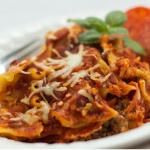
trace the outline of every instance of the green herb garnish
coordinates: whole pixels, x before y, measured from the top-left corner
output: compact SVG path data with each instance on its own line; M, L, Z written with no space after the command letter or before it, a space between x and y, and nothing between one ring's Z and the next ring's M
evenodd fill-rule
M99 37L104 36L102 35L107 34L110 36L117 35L115 34L120 35L120 38L125 41L124 42L125 45L133 50L133 51L142 55L146 55L146 53L142 46L138 43L129 37L129 33L127 29L123 28L122 26L126 21L126 14L120 11L113 11L109 13L106 16L104 21L96 17L88 17L84 19L68 19L69 22L73 22L81 26L88 30L87 31L81 34L80 34L78 38L81 43L88 44L98 43L99 41Z
M117 27L121 26L125 23L127 19L125 13L124 13L120 11L113 11L111 12L106 15L105 22L111 27Z
M90 29L92 30L87 30L89 31L82 33L84 34L80 34L78 38L81 43L88 44L98 43L99 42L99 38L101 35L101 33L94 29Z
M127 47L129 47L135 51L135 52L143 55L146 56L146 52L145 51L139 43L129 38L123 38L124 42Z

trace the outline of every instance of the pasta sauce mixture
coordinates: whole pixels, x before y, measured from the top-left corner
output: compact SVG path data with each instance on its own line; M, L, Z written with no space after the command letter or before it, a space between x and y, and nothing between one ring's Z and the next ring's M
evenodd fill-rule
M140 62L140 57L136 57L135 53L128 48L125 47L123 41L117 38L111 38L106 35L100 38L99 44L80 44L77 38L80 33L84 32L84 29L76 25L70 28L63 28L56 31L47 33L45 45L41 53L36 56L19 61L13 61L5 73L0 75L0 102L2 106L0 110L0 135L9 138L20 141L30 142L65 143L75 141L95 139L127 131L140 126L144 123L148 122L150 118L149 110L150 106L150 98L149 94L150 84L150 74L149 65L145 62Z

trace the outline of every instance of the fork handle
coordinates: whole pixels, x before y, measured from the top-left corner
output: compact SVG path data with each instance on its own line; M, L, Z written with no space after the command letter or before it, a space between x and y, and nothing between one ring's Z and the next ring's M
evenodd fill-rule
M28 56L37 51L39 51L40 47L44 44L44 40L39 40L37 41L33 41L28 44L29 45L24 46L21 48L12 53L11 53L8 55L4 57L0 60L0 73L3 73L9 66L12 61L16 60L20 60Z

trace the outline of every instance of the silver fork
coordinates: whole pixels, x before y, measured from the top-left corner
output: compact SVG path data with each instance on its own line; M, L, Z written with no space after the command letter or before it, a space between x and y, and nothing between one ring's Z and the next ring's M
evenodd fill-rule
M5 72L8 67L12 61L16 60L20 60L24 58L32 55L36 52L39 51L40 47L44 44L44 39L35 39L31 41L25 45L24 45L21 47L17 49L5 56L0 59L0 73L1 73Z

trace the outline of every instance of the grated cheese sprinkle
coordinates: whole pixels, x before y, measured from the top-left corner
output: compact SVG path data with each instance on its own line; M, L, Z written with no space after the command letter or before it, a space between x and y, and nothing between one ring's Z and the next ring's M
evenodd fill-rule
M91 102L94 100L91 94L87 92L83 89L82 89L78 91L79 94L87 98L89 98L87 99Z

